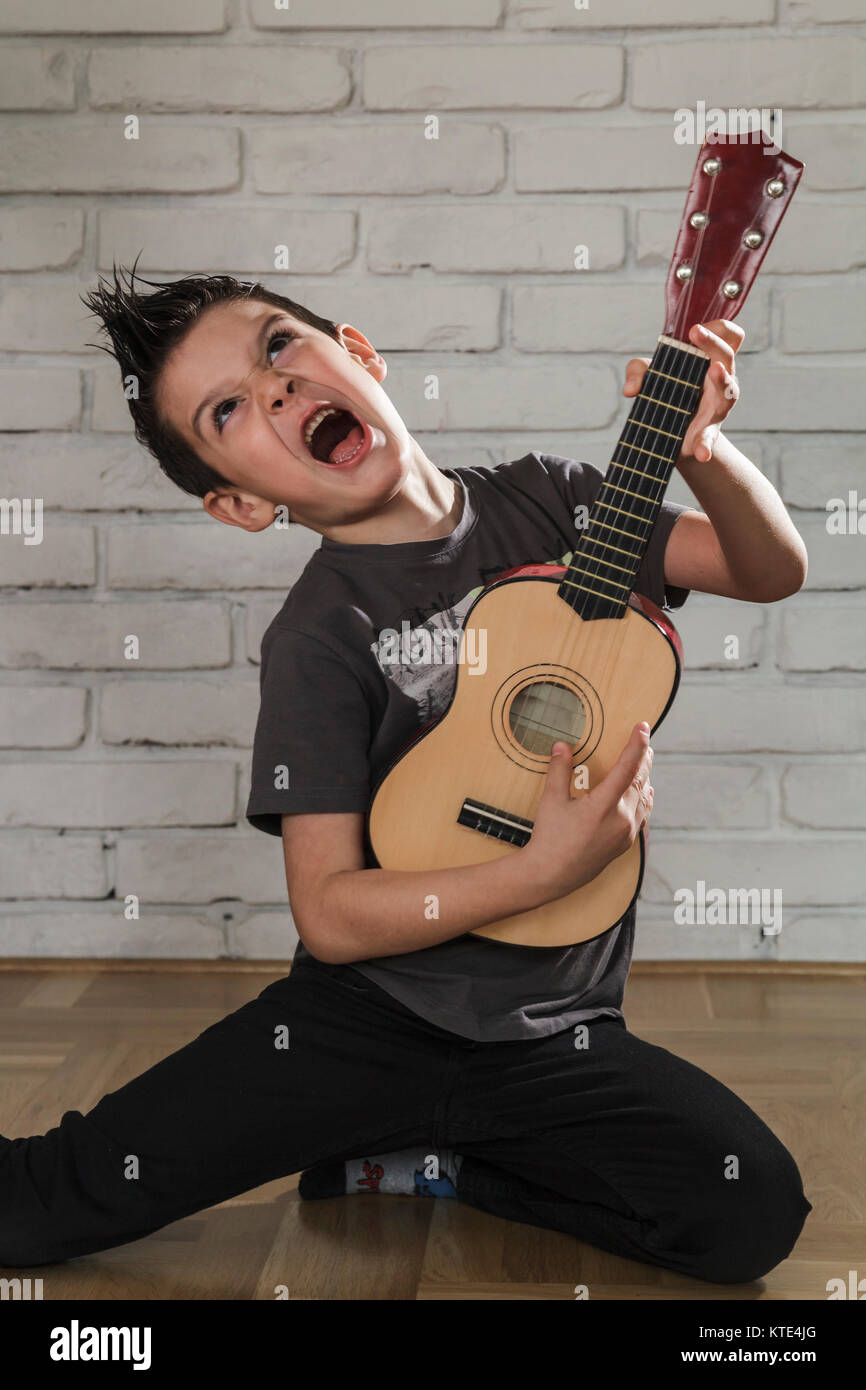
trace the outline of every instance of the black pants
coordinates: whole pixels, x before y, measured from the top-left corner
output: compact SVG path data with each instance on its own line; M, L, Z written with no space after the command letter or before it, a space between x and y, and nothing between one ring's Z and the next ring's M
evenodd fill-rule
M765 1274L789 1254L811 1209L793 1158L760 1118L724 1085L686 1061L631 1034L620 1019L590 1022L584 1048L571 1029L541 1040L476 1043L426 1023L351 968L306 963L188 1044L102 1100L86 1115L72 1109L44 1136L0 1141L0 1264L19 1267L44 1264L126 1243L217 1202L322 1161L405 1149L451 1147L464 1155L457 1198L497 1216L570 1233L610 1252L713 1282L745 1282Z

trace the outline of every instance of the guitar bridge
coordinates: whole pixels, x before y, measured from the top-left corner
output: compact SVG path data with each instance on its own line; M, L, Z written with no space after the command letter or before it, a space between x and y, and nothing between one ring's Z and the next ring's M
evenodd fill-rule
M481 833L518 846L523 846L528 842L534 824L531 820L511 814L501 809L467 797L463 803L457 818L458 823Z

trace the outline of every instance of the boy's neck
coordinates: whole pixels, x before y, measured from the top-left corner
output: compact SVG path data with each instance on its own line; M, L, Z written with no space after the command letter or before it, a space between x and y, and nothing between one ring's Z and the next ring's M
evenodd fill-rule
M401 489L377 514L350 525L322 529L321 534L330 540L343 544L396 544L427 541L446 537L453 532L461 520L464 502L464 491L422 454L415 462Z

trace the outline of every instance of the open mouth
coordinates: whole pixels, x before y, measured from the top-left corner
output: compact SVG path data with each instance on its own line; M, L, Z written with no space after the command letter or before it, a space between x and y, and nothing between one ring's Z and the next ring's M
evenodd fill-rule
M363 425L352 412L342 408L325 405L316 410L303 425L303 440L313 457L322 464L345 465L359 454L365 443L365 430Z

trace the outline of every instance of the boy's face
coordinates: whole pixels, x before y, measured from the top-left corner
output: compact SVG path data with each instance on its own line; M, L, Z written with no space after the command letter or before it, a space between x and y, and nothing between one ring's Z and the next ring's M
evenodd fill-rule
M380 383L386 375L386 364L364 336L349 324L338 325L341 342L265 302L248 299L216 305L206 311L168 358L158 384L158 408L200 457L235 485L207 494L203 503L212 516L248 530L259 530L273 522L276 505L288 505L290 517L322 533L376 514L399 491L411 467L415 444ZM304 438L304 421L324 403L347 410L357 418L346 444L330 450L337 459L363 438L356 456L341 466L316 457ZM332 435L319 434L313 448L325 453L339 429L332 425Z

